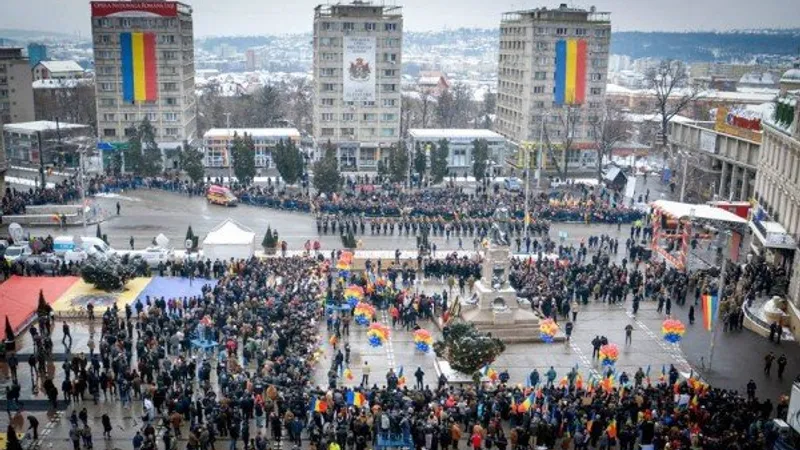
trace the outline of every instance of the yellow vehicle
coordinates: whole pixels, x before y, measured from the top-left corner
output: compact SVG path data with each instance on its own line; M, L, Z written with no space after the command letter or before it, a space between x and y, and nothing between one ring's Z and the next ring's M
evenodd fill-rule
M238 202L237 197L228 188L217 185L211 185L208 189L206 196L208 202L212 204L216 204L224 206L236 206Z

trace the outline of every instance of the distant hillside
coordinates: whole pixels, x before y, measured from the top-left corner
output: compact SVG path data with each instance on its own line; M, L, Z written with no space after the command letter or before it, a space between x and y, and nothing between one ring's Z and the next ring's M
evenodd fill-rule
M800 28L791 30L762 30L719 33L713 32L689 32L685 33L663 32L616 32L612 34L611 53L627 55L633 58L651 57L660 59L667 58L679 59L690 62L703 61L712 61L749 60L759 55L800 56Z

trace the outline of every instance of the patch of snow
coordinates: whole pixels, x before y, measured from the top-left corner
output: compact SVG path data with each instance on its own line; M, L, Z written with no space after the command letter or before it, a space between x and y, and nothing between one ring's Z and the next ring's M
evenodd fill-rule
M94 195L96 198L100 198L117 199L126 201L139 202L142 200L138 198L124 196L116 193L98 193Z

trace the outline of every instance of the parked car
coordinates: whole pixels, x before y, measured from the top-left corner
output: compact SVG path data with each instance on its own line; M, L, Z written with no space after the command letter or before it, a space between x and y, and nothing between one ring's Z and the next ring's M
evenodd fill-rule
M521 180L516 177L509 177L504 179L504 186L506 190L513 192L519 192L522 188Z
M29 245L26 244L22 245L14 245L7 247L4 254L4 258L8 261L12 263L25 258L33 253Z
M55 255L50 253L42 253L44 254L31 255L24 258L23 263L25 267L32 271L38 269L45 273L52 273L56 268L56 267L62 263L60 259Z
M161 247L154 246L138 251L133 251L128 253L130 258L142 258L151 268L156 267L161 263L165 264L173 259L173 250Z

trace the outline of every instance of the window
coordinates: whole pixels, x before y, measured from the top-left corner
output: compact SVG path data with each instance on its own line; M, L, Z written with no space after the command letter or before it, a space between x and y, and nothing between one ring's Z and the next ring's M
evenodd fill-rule
M591 81L602 81L602 74L598 73L592 73L591 76Z
M534 107L538 109L540 109L544 108L544 101L537 101L535 102L534 103Z
M113 52L111 51L106 50L102 50L97 52L96 53L96 58L99 59L109 59L113 58Z
M601 107L601 103L599 102L589 102L589 108L599 108Z
M607 35L607 30L605 29L597 29L594 31L594 35L597 37L603 37Z
M172 112L168 112L163 114L164 121L171 122L179 121L178 120L178 113Z
M321 26L323 30L330 31L335 29L334 23L330 22L322 22Z
M536 27L535 30L535 34L538 35L545 35L546 33L546 28L542 27Z
M106 137L115 137L116 135L116 129L112 128L107 128L103 130L103 136Z
M153 112L149 112L145 114L145 117L148 121L153 122L157 121L158 119L157 113Z
M381 131L381 136L384 137L390 137L395 135L395 129L393 128L382 128Z
M375 128L362 128L361 130L362 136L367 137L371 137L375 136Z
M167 92L173 92L178 90L177 85L177 83L171 83L163 83L162 86L162 91Z
M124 130L124 133L125 137L131 137L135 135L136 133L136 126L135 124L131 124L129 127Z
M321 56L323 61L332 61L336 59L336 53L324 52L323 52Z
M536 42L536 49L540 51L546 51L548 48L548 46L546 42Z
M177 52L173 51L166 51L162 52L162 58L167 61L172 60L176 60L178 59L177 54Z
M334 129L332 128L321 128L321 135L324 136L333 136L334 134Z
M385 122L390 122L395 120L395 114L389 113L385 113L381 115L381 120Z
M116 105L116 103L115 99L109 98L103 98L101 99L100 100L100 105L103 107L112 107Z
M159 35L159 44L175 44L175 36L173 35Z
M546 72L544 71L538 71L534 73L534 79L537 80L545 80L546 78Z
M394 84L382 84L382 91L385 92L396 92L396 85Z
M384 69L383 74L386 77L392 77L396 76L397 70L395 69Z
M384 53L383 56L383 61L386 62L396 62L397 58L397 54L393 53Z
M100 90L104 92L111 92L115 91L115 84L113 83L100 83Z
M322 68L321 70L321 74L319 74L323 77L331 77L335 76L335 69L333 68Z
M394 99L384 99L383 102L383 106L386 107L392 107L396 106L396 100Z
M321 120L324 121L333 121L334 114L332 113L322 113L321 116Z
M377 28L377 24L372 22L368 22L364 24L364 29L367 31L375 31Z
M177 99L173 97L169 97L165 99L166 105L172 106L177 105Z
M177 136L179 133L179 129L177 128L166 128L165 131L165 135L168 136Z
M355 24L352 22L346 22L342 23L342 30L345 31L354 31L355 29Z
M323 83L322 88L323 92L331 92L335 90L335 84L333 83Z
M384 42L384 46L392 48L393 47L400 47L400 39L396 38L386 38Z
M355 119L355 114L353 113L343 113L342 116L342 120L347 122L354 121Z
M533 93L536 94L541 94L545 92L545 90L544 86L540 85L533 87Z
M587 30L584 28L577 28L575 31L575 35L578 36L586 36L587 34Z
M334 106L334 99L330 98L324 98L322 99L321 100L321 104L324 106Z
M567 35L567 28L558 27L557 29L556 27L556 35L561 36Z
M355 135L355 129L353 128L347 127L349 128L341 128L341 136L344 137L351 137Z
M111 113L106 113L104 114L103 115L103 121L110 122L116 121L115 114Z
M371 122L376 120L377 119L377 115L374 113L364 113L362 116L362 120L364 121Z
M113 75L114 73L114 67L112 66L103 66L99 68L102 75Z
M590 94L593 95L601 95L602 93L602 89L600 88L595 87L590 89Z
M385 23L384 26L385 31L397 31L397 23Z

